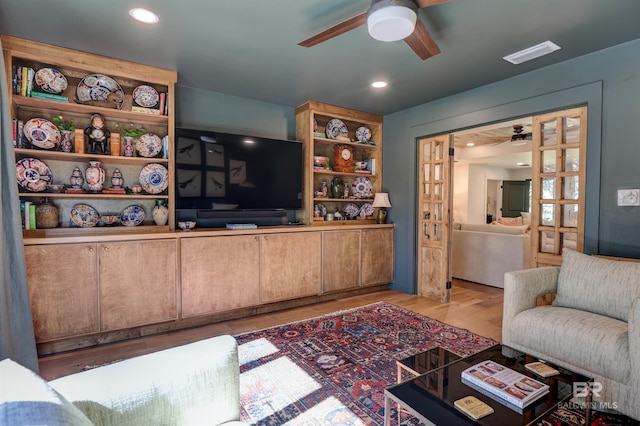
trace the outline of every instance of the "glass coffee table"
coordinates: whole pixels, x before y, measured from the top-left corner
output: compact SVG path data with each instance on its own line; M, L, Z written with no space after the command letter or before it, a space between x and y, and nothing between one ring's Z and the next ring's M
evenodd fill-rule
M417 359L407 359L397 362L399 383L385 389L385 426L391 425L391 404L395 402L398 406L398 411L408 412L427 425L527 425L572 397L573 382L589 382L591 378L557 367L561 374L547 378L541 377L525 369L524 364L539 360L523 354L515 358L509 358L503 355L503 345L497 345L463 359L441 348L437 348L417 355ZM549 385L551 391L524 408L521 413L510 408L489 396L462 383L461 376L462 371L484 360L491 360ZM474 396L494 408L494 413L475 421L454 407L454 401L470 395ZM418 375L403 381L402 373L414 375ZM415 362L435 358L437 362ZM433 365L437 368L427 369Z

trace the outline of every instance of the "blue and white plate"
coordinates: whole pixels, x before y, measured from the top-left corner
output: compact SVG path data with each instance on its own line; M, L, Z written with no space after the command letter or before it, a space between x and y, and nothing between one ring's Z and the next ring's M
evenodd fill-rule
M352 203L348 203L344 205L342 210L346 216L350 219L353 219L358 216L360 210L358 206L356 204Z
M152 163L145 166L140 172L139 179L140 184L146 193L151 194L158 194L163 192L168 186L168 171L162 164Z
M76 90L77 97L79 101L94 101L113 102L117 105L118 109L122 109L124 102L124 92L122 88L115 79L105 75L99 74L91 74L84 77L79 83Z
M368 199L373 197L372 183L368 177L359 176L353 180L351 187L351 191L355 198L363 199L364 198Z
M360 208L360 213L366 217L373 216L375 209L372 204L368 203L364 203Z
M349 138L347 126L339 119L331 119L326 125L326 137L329 139L338 139L339 135L341 137Z
M372 134L371 129L365 126L361 126L356 129L355 134L357 140L361 142L369 141L371 138Z
M52 173L48 166L37 158L28 157L20 160L16 163L16 177L20 186L31 191L40 192L47 190L48 185L52 183Z
M120 223L125 226L137 226L143 223L145 216L145 212L143 207L137 205L133 205L128 207L123 210L120 216Z
M23 131L24 135L30 143L31 142L35 147L46 149L55 149L59 144L62 138L59 130L55 124L43 118L34 118L29 120L24 124Z
M156 89L150 86L146 85L141 85L134 88L133 93L133 99L136 103L138 105L142 107L152 107L156 106L160 98L160 96Z
M100 216L98 212L94 208L89 205L85 204L76 204L72 209L70 213L70 217L72 222L75 226L86 228L91 227L95 227L100 220Z
M140 156L149 158L151 157L155 157L161 152L162 148L162 139L158 135L151 133L145 133L139 137L136 141L136 150Z
M68 83L66 77L59 71L53 68L41 68L35 73L34 80L37 86L45 92L53 94L59 94L68 88Z

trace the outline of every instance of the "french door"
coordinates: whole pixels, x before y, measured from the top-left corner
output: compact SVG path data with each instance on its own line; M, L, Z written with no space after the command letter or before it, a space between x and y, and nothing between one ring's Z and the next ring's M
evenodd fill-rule
M532 194L532 227L531 231L532 245L531 267L561 265L562 248L567 247L582 252L584 247L585 192L586 172L587 106L533 117Z
M453 141L453 135L441 135L419 140L419 215L418 222L419 226L418 251L418 295L442 302L450 302L451 274L451 228L450 224L452 201L452 171L453 155L452 151Z

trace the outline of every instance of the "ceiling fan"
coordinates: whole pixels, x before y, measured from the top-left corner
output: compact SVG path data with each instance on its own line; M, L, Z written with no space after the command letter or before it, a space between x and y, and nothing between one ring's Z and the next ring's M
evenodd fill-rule
M370 35L377 40L386 41L392 41L403 40L421 59L425 60L441 52L425 26L417 17L418 9L446 2L450 0L373 0L368 10L333 26L297 44L304 47L311 47L366 24Z
M510 138L505 139L504 137L500 138L494 138L497 139L493 145L497 145L506 142L510 142L513 146L524 145L528 141L532 140L532 132L524 132L524 126L519 124L517 125L513 125L513 133Z

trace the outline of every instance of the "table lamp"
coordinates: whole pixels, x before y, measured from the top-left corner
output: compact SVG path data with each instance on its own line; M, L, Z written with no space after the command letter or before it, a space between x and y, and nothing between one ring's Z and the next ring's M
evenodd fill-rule
M391 207L389 199L388 193L382 193L376 193L373 203L373 207L378 209L376 217L378 224L386 223L386 219L387 213L385 209Z

